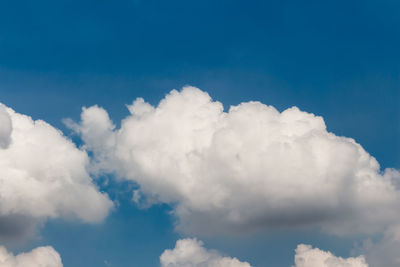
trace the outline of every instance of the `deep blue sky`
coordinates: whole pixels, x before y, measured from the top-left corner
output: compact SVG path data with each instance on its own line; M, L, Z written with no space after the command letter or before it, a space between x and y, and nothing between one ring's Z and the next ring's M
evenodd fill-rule
M127 1L0 1L0 101L18 111L47 121L69 134L61 122L66 117L78 119L81 107L97 104L106 108L116 123L128 113L125 106L137 97L142 97L154 104L172 89L188 84L201 88L226 106L250 100L257 100L282 110L295 105L306 111L323 116L330 131L338 135L353 137L385 167L400 167L400 1L152 1L131 0ZM52 220L41 231L42 239L30 242L27 247L43 244L53 245L60 253L66 266L102 266L104 259L117 266L157 266L160 253L166 248L171 248L179 236L173 232L172 219L167 215L168 207L158 206L146 211L139 210L128 200L130 194L120 194L116 197L122 203L103 225L93 226ZM307 233L265 233L265 235L228 240L221 238L205 238L207 247L215 248L258 266L290 266L296 244L300 242L310 243L346 256L353 243L349 240ZM113 195L115 187L127 187L115 184L106 189Z

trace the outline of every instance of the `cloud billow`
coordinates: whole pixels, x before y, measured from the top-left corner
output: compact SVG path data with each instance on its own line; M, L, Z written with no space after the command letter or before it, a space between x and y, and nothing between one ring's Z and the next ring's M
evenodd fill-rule
M148 200L152 203L167 203L173 206L173 212L178 219L177 228L188 233L203 234L240 231L244 232L277 227L317 227L327 232L341 235L351 233L371 233L400 220L397 208L400 203L400 193L397 188L400 175L398 171L390 169L382 172L377 161L351 138L341 137L327 131L323 118L300 110L296 106L279 113L274 107L257 102L247 102L231 107L225 113L221 103L212 100L206 92L193 87L186 87L179 91L173 90L155 107L138 98L128 108L131 114L122 120L120 129L116 129L105 110L97 106L82 109L80 124L67 120L67 125L80 134L85 144L85 148L94 154L91 167L94 173L111 172L120 177L137 182L140 186L140 195L135 192L135 200L139 202Z
M203 247L203 243L196 239L186 238L188 239L182 239L177 241L174 249L170 250L168 249L163 252L160 258L161 267L252 267L249 263L240 261L236 258L232 258L227 256L223 256L218 252L214 250L209 250Z
M174 249L168 249L163 252L160 258L161 267L252 267L249 263L241 261L236 258L221 255L221 253L215 250L206 249L203 245L203 242L194 238L187 238L178 240ZM312 248L312 246L303 244L299 244L295 250L294 265L291 267L368 267L364 256L344 258L333 255L331 252L321 250L317 248Z
M93 223L101 221L107 216L113 204L106 194L101 193L94 184L86 168L89 161L87 153L79 149L58 130L41 120L34 120L30 117L16 112L0 104L0 242L7 242L13 239L26 238L34 233L35 225L50 218L61 218L76 219L84 222Z
M63 267L62 261L60 256L57 251L53 248L49 246L41 247L36 248L31 251L26 253L22 253L15 255L10 252L4 247L0 246L0 266L5 267Z
M309 245L299 244L294 252L296 252L295 259L295 267L369 267L365 260L364 256L353 257L347 258L338 257L334 255L330 252L321 250L317 248L313 248Z

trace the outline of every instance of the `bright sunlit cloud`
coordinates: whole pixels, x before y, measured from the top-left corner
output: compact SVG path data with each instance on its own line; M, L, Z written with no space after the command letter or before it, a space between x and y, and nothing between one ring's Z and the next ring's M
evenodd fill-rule
M0 103L0 231L0 237L4 240L28 236L33 234L36 224L50 218L59 218L76 219L80 221L91 223L102 221L108 214L113 205L107 195L98 191L86 169L89 159L86 153L78 148L58 130L42 120L34 120L30 117L16 112Z
M80 124L67 120L67 125L82 136L86 149L95 153L91 168L93 173L115 173L121 178L138 182L141 191L135 191L134 199L139 203L168 203L174 207L174 213L178 220L178 229L188 233L203 234L239 231L243 232L280 227L298 228L305 227L318 227L326 232L342 235L346 234L379 232L383 228L400 220L398 209L400 202L400 193L397 187L400 175L398 171L391 169L382 171L377 161L353 139L339 136L327 131L323 118L300 110L296 106L280 112L273 107L257 102L247 102L231 107L224 113L222 103L213 100L205 91L192 87L186 87L179 91L173 90L155 107L138 98L128 108L131 114L121 121L121 127L116 129L104 108L96 106L83 109Z
M36 248L29 252L19 254L15 255L10 252L4 247L0 246L0 266L3 267L61 267L63 266L60 255L53 248L49 246Z

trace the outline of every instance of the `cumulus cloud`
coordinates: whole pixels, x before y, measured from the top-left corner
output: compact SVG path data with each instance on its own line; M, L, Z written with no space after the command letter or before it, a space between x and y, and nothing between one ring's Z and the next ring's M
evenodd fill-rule
M365 260L364 256L345 258L338 257L329 252L324 251L317 248L313 248L309 245L299 244L296 249L295 262L295 267L369 267Z
M235 258L221 256L217 251L212 250L208 250L203 247L203 243L196 239L182 239L177 241L174 250L165 250L160 257L161 266L164 267L250 267L250 264L246 262L242 262Z
M204 248L203 242L196 239L187 238L185 239L178 240L174 249L170 250L168 249L164 251L160 257L161 266L164 267L251 267L250 263L238 261L238 259L225 256L223 256L217 251ZM364 256L344 258L335 256L331 252L321 250L317 248L313 248L309 245L301 244L296 247L294 260L296 264L291 267L369 267ZM378 265L381 266L390 266L388 265Z
M323 118L300 110L296 106L280 112L273 107L257 102L247 102L231 107L225 113L221 103L212 100L207 93L193 87L186 87L180 92L173 90L155 107L139 98L127 107L131 114L121 121L121 127L117 129L103 108L96 106L83 109L79 125L68 120L68 126L81 135L87 149L93 152L92 172L112 172L123 178L134 181L140 185L140 192L135 192L134 198L135 202L166 203L171 204L178 219L178 229L196 234L227 231L246 231L269 227L295 227L316 226L328 232L339 234L376 231L387 225L399 220L400 195L398 190L399 172L395 170L381 171L378 162L353 139L338 136L327 131Z
M87 154L78 148L58 130L41 120L34 120L28 116L20 114L0 104L0 242L8 238L33 232L34 224L49 218L72 218L81 220L85 222L99 222L109 213L112 203L106 195L98 191L97 187L93 184L86 167L89 161Z
M59 254L53 248L49 246L36 248L31 251L27 253L21 253L17 255L13 255L12 253L8 252L6 248L0 245L0 266L3 267L62 267L63 265Z

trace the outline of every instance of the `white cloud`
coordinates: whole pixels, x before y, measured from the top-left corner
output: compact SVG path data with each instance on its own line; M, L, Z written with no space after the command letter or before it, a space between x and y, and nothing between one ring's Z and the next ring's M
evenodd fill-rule
M164 267L250 267L250 264L246 262L242 262L235 258L221 256L219 252L212 250L208 250L203 247L203 243L196 239L182 239L177 241L174 250L165 250L160 257L161 266Z
M249 102L230 107L229 112L224 112L222 104L212 100L207 93L192 87L186 87L180 92L173 90L155 107L139 98L127 107L131 114L122 121L120 129L116 129L105 110L97 106L83 109L80 125L69 121L68 125L81 135L87 149L93 151L95 156L92 166L94 172L113 172L124 178L137 182L140 186L141 194L136 193L135 200L149 199L150 203L159 202L171 204L178 219L178 228L191 233L204 233L228 231L246 231L268 227L294 227L317 226L328 232L339 234L379 231L385 226L399 220L400 195L398 190L399 172L391 170L381 173L378 162L351 138L339 137L327 131L323 118L300 110L295 107L279 112L273 107L257 102Z
M242 262L235 258L221 256L221 254L217 251L204 248L203 242L196 239L186 238L177 241L174 249L170 250L168 249L164 251L160 257L161 266L164 267L250 267L251 265L246 262ZM330 252L321 250L317 248L313 248L309 245L301 244L297 246L295 253L295 265L292 267L367 267L369 266L366 261L364 256L344 258L336 256ZM388 265L378 265L381 266L390 266Z
M299 244L296 249L295 262L295 267L369 267L365 260L364 256L345 258L338 257L329 252L327 252L314 247L314 249L309 245Z
M362 246L355 249L355 252L364 254L367 260L371 267L396 267L400 266L400 257L399 253L400 249L400 225L396 225L389 228L385 232L381 238L377 240L368 239L363 242Z
M89 160L86 152L80 150L58 130L41 120L34 121L30 117L18 113L0 104L0 237L11 235L16 236L33 228L34 223L50 218L72 218L79 219L85 222L97 222L102 220L108 213L113 204L106 195L100 192L93 183L86 169Z
M15 256L11 253L7 251L5 247L0 246L0 267L62 267L63 265L60 257L58 253L53 248L49 246L36 248L31 251L27 253L21 253Z

